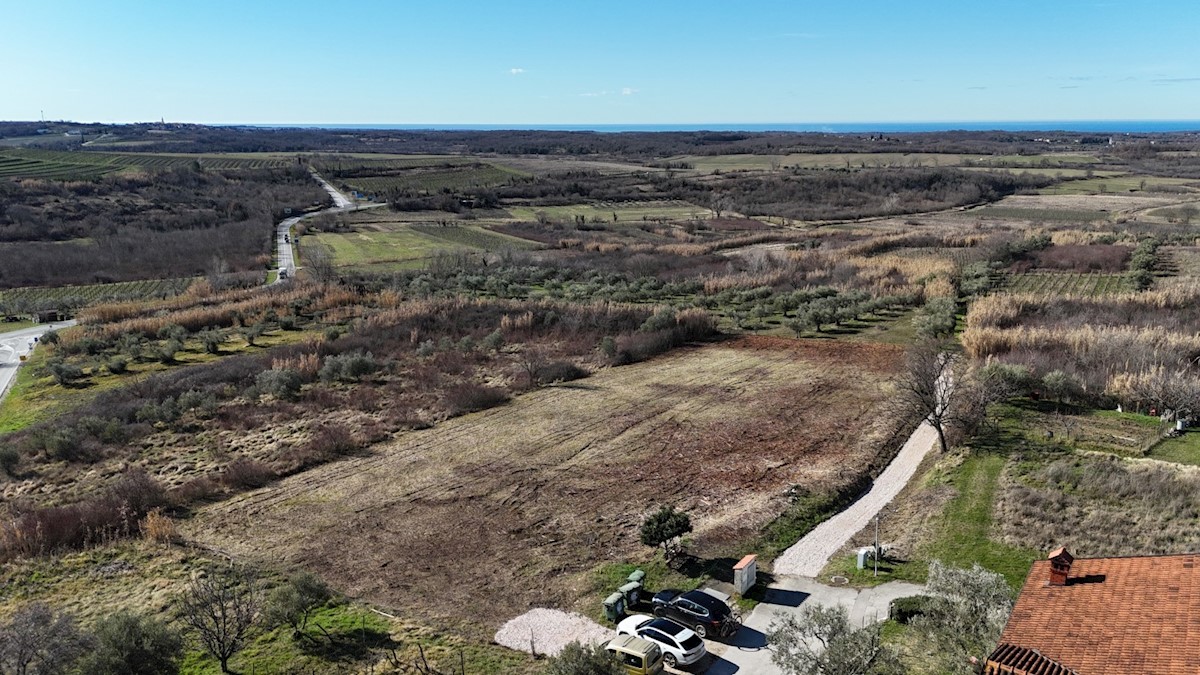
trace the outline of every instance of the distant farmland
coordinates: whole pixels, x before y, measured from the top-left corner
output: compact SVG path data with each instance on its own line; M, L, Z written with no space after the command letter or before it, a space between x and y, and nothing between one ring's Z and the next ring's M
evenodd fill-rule
M221 155L194 155L172 154L76 152L15 148L0 150L0 178L37 178L63 180L91 180L110 173L134 171L159 171L192 166L197 163L204 168L221 170L234 169L256 169L289 166L295 162L293 158L279 156L259 157L248 157Z

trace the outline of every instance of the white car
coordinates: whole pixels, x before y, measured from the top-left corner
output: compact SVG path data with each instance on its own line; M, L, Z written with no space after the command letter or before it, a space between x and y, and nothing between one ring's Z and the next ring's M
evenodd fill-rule
M706 655L705 643L691 630L669 620L640 614L628 616L618 624L617 631L619 635L635 635L659 645L662 649L666 666L688 665L697 662Z

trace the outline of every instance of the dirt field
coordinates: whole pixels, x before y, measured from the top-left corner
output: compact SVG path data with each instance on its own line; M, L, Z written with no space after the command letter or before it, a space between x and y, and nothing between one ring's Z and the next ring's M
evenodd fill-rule
M785 491L794 484L810 485L860 469L877 450L877 443L866 440L882 395L881 383L902 359L897 347L842 342L749 338L680 351L647 363L607 370L584 380L523 395L509 405L456 419L376 447L373 454L328 465L210 507L184 526L186 536L253 562L304 566L328 578L339 590L412 615L490 630L532 606L568 606L580 596L584 573L605 561L622 559L639 548L636 530L643 515L660 503L675 503L693 513L698 551L713 550L753 536L786 505Z

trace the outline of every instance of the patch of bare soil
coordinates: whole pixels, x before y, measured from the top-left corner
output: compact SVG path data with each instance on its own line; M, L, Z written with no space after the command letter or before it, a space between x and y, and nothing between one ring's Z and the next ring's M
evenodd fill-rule
M471 624L494 631L504 620L534 606L568 606L580 595L585 573L604 561L622 560L640 548L637 532L642 517L660 504L673 503L693 513L699 551L752 535L786 507L789 486L814 485L868 465L877 449L865 440L880 408L884 382L901 360L900 350L886 346L827 341L747 338L716 345L685 349L646 363L606 370L586 380L531 392L504 406L455 419L374 447L371 454L325 465L205 509L183 528L188 537L255 563L305 567L319 573L344 592L427 619Z

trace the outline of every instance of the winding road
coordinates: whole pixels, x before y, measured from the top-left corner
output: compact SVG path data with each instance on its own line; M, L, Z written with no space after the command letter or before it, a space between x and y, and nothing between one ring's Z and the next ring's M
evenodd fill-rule
M293 246L292 228L303 219L310 218L324 213L341 212L363 208L375 208L386 204L371 204L360 207L342 193L316 172L312 171L312 176L332 198L334 206L321 211L294 216L281 221L276 228L276 245L278 265L278 273L273 283L280 283L294 278L297 268Z
M16 374L21 362L21 357L31 353L39 338L48 331L76 325L74 320L48 323L10 332L0 333L0 403L2 403L15 379Z

